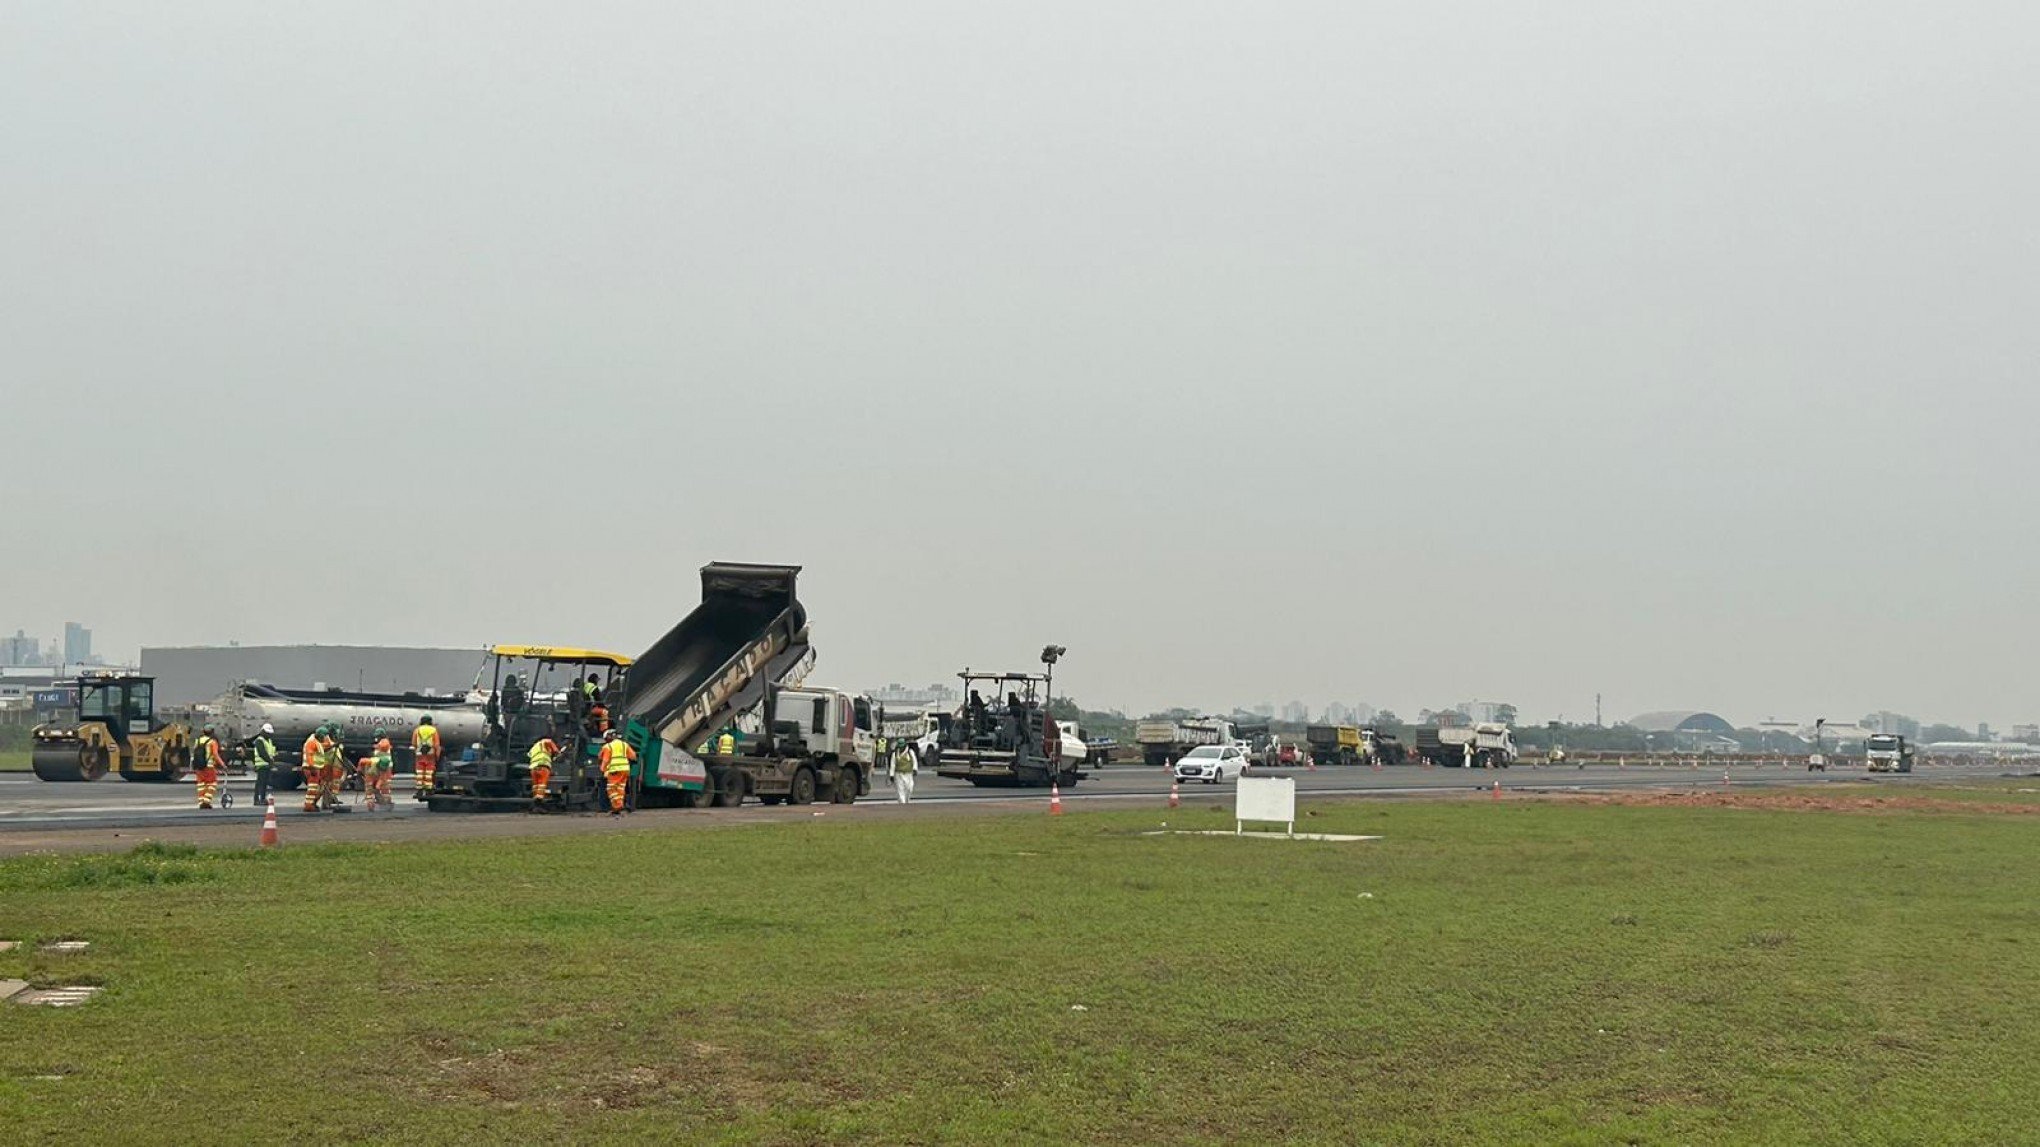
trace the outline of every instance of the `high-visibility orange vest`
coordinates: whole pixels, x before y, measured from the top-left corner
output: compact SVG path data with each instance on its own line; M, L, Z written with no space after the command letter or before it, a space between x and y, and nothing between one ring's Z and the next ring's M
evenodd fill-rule
M607 773L627 772L636 755L634 750L626 743L619 739L606 742L601 751L600 757L603 771Z

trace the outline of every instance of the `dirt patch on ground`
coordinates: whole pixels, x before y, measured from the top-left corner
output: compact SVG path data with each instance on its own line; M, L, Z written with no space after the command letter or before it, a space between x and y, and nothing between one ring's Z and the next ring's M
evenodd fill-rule
M1793 791L1770 791L1746 793L1692 792L1669 793L1601 794L1554 797L1594 804L1655 807L1752 809L1782 811L1869 813L1930 812L1972 814L2040 815L2040 804L2032 803L1937 799L1925 796L1845 796Z

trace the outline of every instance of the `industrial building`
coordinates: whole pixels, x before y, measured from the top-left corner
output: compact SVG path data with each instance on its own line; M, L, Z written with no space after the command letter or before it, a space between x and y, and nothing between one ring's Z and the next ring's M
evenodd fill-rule
M141 651L141 673L155 677L158 706L180 707L211 702L238 682L253 681L293 689L333 688L354 691L451 695L471 689L484 660L483 649L469 649L326 645L144 647Z
M1653 744L1658 747L1680 751L1737 750L1741 745L1735 738L1736 728L1732 723L1714 713L1702 711L1655 711L1634 716L1627 724L1653 738Z

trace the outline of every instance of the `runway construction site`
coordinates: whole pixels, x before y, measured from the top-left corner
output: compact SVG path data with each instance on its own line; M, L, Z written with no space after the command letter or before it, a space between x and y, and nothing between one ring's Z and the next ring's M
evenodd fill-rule
M1131 1142L2021 1142L2040 1119L2027 1068L2040 1057L2039 781L1963 770L1900 777L1709 774L1673 769L1639 780L1574 769L1514 769L1500 794L1467 781L1374 786L1376 774L1303 777L1298 830L1375 837L1354 844L1247 840L1161 831L1232 828L1231 792L1185 792L1176 808L1155 771L1129 765L1049 815L1043 793L956 793L923 803L648 811L629 817L286 816L280 848L259 849L254 819L0 828L0 842L29 842L0 866L0 993L66 1006L0 1006L0 1108L13 1141L1016 1143Z
M1466 751L1384 766L1372 740L1330 767L1225 743L1207 749L1211 784L1178 784L1185 771L1097 753L1048 713L1057 645L1043 649L1044 673L978 675L988 697L902 723L859 696L805 682L814 655L790 568L718 563L703 569L703 604L639 656L538 645L499 648L486 694L433 701L428 713L472 750L441 765L432 792L407 768L376 812L334 782L315 795L314 723L351 747L408 730L413 699L249 689L189 721L151 711L147 677L80 678L77 721L36 731L33 762L1 760L0 861L0 1118L12 1141L166 1142L1355 1143L2013 1142L2040 1124L2026 1069L2040 1057L2039 781L2005 762L1923 760L1891 773L1784 759L1518 761ZM238 705L254 728L300 720L307 755L275 765L278 805L255 801L252 775L203 776L206 729L245 750L253 731L227 730ZM627 786L604 787L610 730L634 747ZM893 803L886 763L923 766L913 804ZM1247 813L1284 823L1282 834L1233 835Z

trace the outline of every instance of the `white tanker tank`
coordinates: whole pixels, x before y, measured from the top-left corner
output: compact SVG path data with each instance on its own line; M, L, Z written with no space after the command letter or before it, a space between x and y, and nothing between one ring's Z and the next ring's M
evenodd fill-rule
M266 723L272 725L279 758L272 780L273 787L293 789L303 783L298 768L302 744L320 724L338 727L342 743L351 759L366 755L373 746L375 730L384 729L393 743L397 771L411 772L410 734L424 716L431 716L447 753L456 755L463 746L483 741L487 725L482 701L474 697L437 697L413 693L393 694L285 689L248 681L230 688L214 705L211 722L223 744L234 748L236 756L245 760L245 747Z

